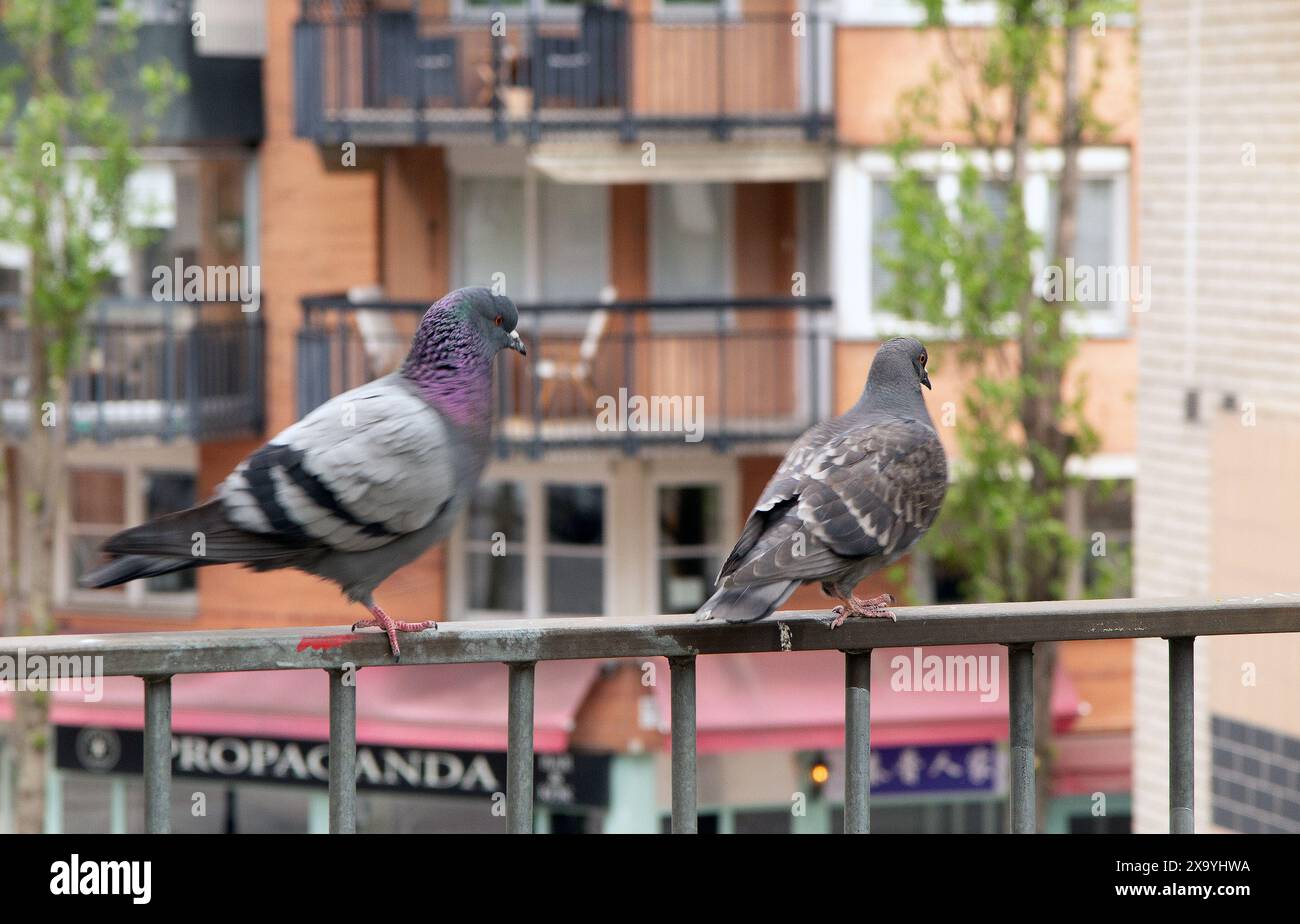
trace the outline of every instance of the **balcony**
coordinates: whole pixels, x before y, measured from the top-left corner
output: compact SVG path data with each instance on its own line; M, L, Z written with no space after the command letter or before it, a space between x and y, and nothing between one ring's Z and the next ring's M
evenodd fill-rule
M348 141L384 145L438 143L466 137L499 142L563 137L614 138L628 143L646 135L707 139L791 137L825 141L832 132L830 69L833 25L810 11L797 24L786 6L750 5L741 13L722 5L670 5L652 16L595 4L490 12L488 5L470 1L463 16L417 14L410 9L384 10L369 2L306 0L294 36L296 134L327 145Z
M501 662L508 666L508 740L505 787L507 829L514 834L534 831L534 795L541 787L535 772L535 680L538 661L665 658L670 670L672 831L691 834L697 830L696 664L699 658L730 653L841 651L844 659L845 833L869 833L871 816L871 650L992 643L1009 649L1010 828L1018 834L1035 831L1034 664L1036 642L1124 638L1166 638L1169 657L1169 820L1172 833L1194 832L1194 648L1197 637L1300 632L1300 594L1273 595L1210 599L1101 600L901 607L897 622L863 619L829 630L823 613L781 612L780 617L748 624L696 623L689 617L660 617L643 622L598 618L502 622L444 622L439 632L404 637L402 666ZM376 679L358 668L393 665L383 633L348 634L346 627L288 628L249 630L0 638L0 657L16 664L43 665L50 684L80 681L79 665L94 657L93 676L138 676L144 680L143 762L145 826L150 833L169 832L174 749L172 745L172 676L179 674L320 669L328 674L329 728L328 762L330 832L355 832L358 767L357 686Z
M781 451L803 430L829 413L830 298L791 297L520 304L520 331L528 349L527 360L498 362L496 386L496 450L502 458L521 452L535 458L550 450L610 448L632 455L645 445L707 445L721 452L738 445L774 444ZM398 368L428 302L353 302L341 295L304 298L304 325L298 336L298 411L304 414L330 397ZM639 401L646 415L639 422L633 417Z
M78 361L70 376L71 421L67 431L68 441L89 440L101 442L140 437L205 440L254 435L261 431L263 418L263 328L260 314L242 314L237 306L226 304L162 303L146 300L106 299L91 311ZM0 425L6 436L19 438L30 429L28 337L18 305L11 300L0 302Z
M114 97L113 110L128 117L133 131L152 130L151 145L233 144L254 146L263 139L262 54L252 36L235 35L237 48L215 46L220 26L222 37L230 37L230 12L210 3L201 12L210 31L194 35L191 2L137 4L144 16L135 33L135 50L129 59L115 63L103 76ZM177 95L159 118L146 114L146 95L139 86L138 64L165 61L189 82L187 92ZM0 68L19 65L21 58L11 38L0 29ZM116 41L117 25L104 22L97 27L96 45L107 46ZM67 86L71 75L67 62L54 64L62 84ZM25 81L19 83L17 111L22 111L28 91ZM113 16L106 8L111 4L100 4L107 20Z

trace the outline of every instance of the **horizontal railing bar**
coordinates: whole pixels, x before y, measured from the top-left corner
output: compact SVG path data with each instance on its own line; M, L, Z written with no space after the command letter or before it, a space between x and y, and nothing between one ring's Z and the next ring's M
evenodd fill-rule
M754 623L699 623L688 615L629 620L600 617L529 620L444 622L439 631L404 636L402 664L509 662L630 657L683 657L700 654L777 652L793 650L833 650L1152 637L1168 637L1300 632L1300 593L1276 594L1261 597L1124 599L899 607L897 620L852 620L832 631L825 623L826 611L792 612ZM386 638L379 632L350 633L344 626L0 638L0 656L55 657L103 656L103 674L116 675L380 666L393 664Z

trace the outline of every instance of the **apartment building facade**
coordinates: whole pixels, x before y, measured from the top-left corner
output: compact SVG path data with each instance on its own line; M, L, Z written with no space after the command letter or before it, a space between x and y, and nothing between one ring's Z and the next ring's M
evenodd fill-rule
M106 477L145 486L145 500L69 523L64 545L84 555L117 526L207 492L256 444L323 400L394 367L424 306L458 285L495 285L519 303L529 359L499 368L497 453L458 535L389 579L379 598L399 619L533 618L690 612L703 600L741 522L791 440L808 424L856 400L876 345L901 326L875 306L885 281L876 251L888 245L895 104L944 54L906 3L757 0L588 6L541 2L321 2L242 4L264 16L260 135L245 188L247 261L259 267L261 433L114 435L74 448L73 495L102 498ZM823 830L835 825L843 696L826 664L804 655L708 659L700 665L702 823L720 830ZM962 690L918 700L889 686L889 652L880 652L875 733L881 769L880 830L999 830L1004 824L1005 702ZM540 813L554 829L657 830L666 814L665 696L652 664L584 666L549 680L558 698L538 745L554 759L603 754L592 804ZM80 596L71 583L80 564L70 550L62 575L62 625L69 631L342 624L357 616L333 588L301 574L202 569L182 588L134 587L113 598ZM1110 668L1128 644L1100 655L1066 647L1052 708L1066 743L1055 827L1069 830L1099 787L1123 817L1128 771L1126 681ZM495 674L466 668L457 685L423 670L425 722L385 713L389 680L362 683L361 744L367 744L366 696L375 703L369 744L447 755L469 767L499 744ZM1091 260L1127 265L1135 260L1136 137L1126 29L1116 28L1107 99L1115 131L1083 154ZM1090 317L1078 364L1088 377L1088 408L1104 439L1096 476L1133 478L1134 315L1116 303ZM177 733L272 741L280 753L317 735L320 717L265 704L300 702L290 689L251 701L219 677L177 686ZM290 829L321 824L320 792L259 789L268 781L238 776L214 821L247 830L259 813ZM387 792L366 803L376 828L417 817L433 827L488 828L500 821L441 792L431 801ZM1025 196L1035 228L1045 229L1059 153L1036 151ZM136 792L118 779L86 796L100 824L118 826ZM831 781L803 815L789 809L818 760L830 763ZM160 462L190 479L184 493L150 506ZM937 369L932 407L959 399L962 381ZM945 599L945 580L912 570L916 597ZM65 793L87 784L71 738ZM948 189L954 174L932 137L936 184ZM657 425L629 423L638 398L663 415ZM824 598L807 588L788 607L821 607ZM931 767L961 767L956 778L923 781ZM962 25L973 33L990 25L986 10ZM481 715L459 725L447 702ZM227 712L258 717L223 727ZM1124 542L1124 510L1110 528ZM863 590L891 587L878 575Z

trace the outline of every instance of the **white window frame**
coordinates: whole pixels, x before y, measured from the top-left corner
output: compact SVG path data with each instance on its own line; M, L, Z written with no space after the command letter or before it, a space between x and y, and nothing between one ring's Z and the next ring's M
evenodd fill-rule
M101 611L152 618L162 615L195 616L198 608L198 592L148 593L145 581L135 581L125 584L118 594L77 588L68 547L72 532L71 503L66 503L57 523L54 569L56 606L90 612ZM119 471L123 477L125 523L119 529L141 523L146 519L144 490L146 470L186 472L199 479L198 450L196 445L186 440L172 443L105 447L76 445L67 449L67 469L86 468Z
M453 0L451 11L454 18L463 19L490 19L495 12L504 12L508 19L511 13L522 14L554 21L570 20L579 21L583 3L558 3L547 0L518 0L514 2L499 0L487 3L475 4L465 0Z
M655 20L672 20L677 19L705 24L711 19L716 19L719 9L730 19L734 18L743 11L741 0L682 0L682 2L669 2L669 0L654 0L652 7L652 14ZM780 9L771 11L776 15L780 15Z
M664 487L685 486L706 486L718 489L720 525L719 539L716 545L708 548L717 550L720 565L730 551L740 530L738 515L739 491L739 474L736 462L739 457L729 456L727 466L709 466L707 474L702 473L700 464L680 460L657 460L647 478L644 499L645 509L650 513L644 518L645 530L643 536L644 548L649 551L645 563L651 599L647 601L648 616L661 615L659 594L662 583L662 567L663 557L659 540L659 490Z
M876 340L887 334L904 333L931 339L947 339L951 333L930 324L900 320L875 308L872 274L874 255L872 200L874 181L896 178L898 169L891 153L875 150L842 155L835 165L831 213L832 287L836 301L838 338L846 340ZM1113 199L1112 264L1127 267L1131 262L1129 177L1132 157L1127 147L1084 147L1078 157L1082 179L1112 179ZM1049 180L1060 173L1063 158L1059 149L1035 150L1029 154L1023 198L1028 226L1040 235L1046 227ZM1118 299L1111 311L1067 312L1069 330L1091 338L1124 338L1131 335L1130 305ZM934 150L919 153L911 162L935 179L940 200L951 207L958 195L961 160ZM971 153L971 162L982 172L989 173L990 161L985 151ZM1010 151L1001 150L994 153L993 165L1003 171L1010 163ZM1036 275L1046 263L1041 246L1030 257ZM949 290L950 310L955 311L957 294L955 285Z
M465 531L468 517L463 518L448 545L448 597L452 605L449 609L456 619L479 620L585 618L594 614L562 614L546 612L545 561L549 544L546 535L545 508L545 489L548 485L567 484L589 484L602 486L604 496L602 552L599 556L604 568L602 611L600 615L612 613L615 557L614 525L615 484L607 465L574 461L561 465L514 463L496 463L482 478L483 485L505 481L521 484L524 495L524 608L523 612L473 609L469 605L469 589L466 558L470 551Z

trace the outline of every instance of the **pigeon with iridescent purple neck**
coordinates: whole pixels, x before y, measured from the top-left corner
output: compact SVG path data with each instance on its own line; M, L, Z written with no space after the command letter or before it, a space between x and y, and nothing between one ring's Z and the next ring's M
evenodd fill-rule
M492 418L492 366L502 348L526 352L517 330L518 312L512 301L485 288L465 288L446 295L426 311L400 370L333 398L287 428L239 464L208 502L118 533L105 542L103 549L115 558L81 579L82 586L98 588L207 565L238 563L260 572L291 567L335 582L349 599L366 606L372 616L352 628L378 627L386 632L395 658L401 659L396 632L435 628L435 622L395 622L373 601L373 592L389 575L447 537L475 490L489 454Z

